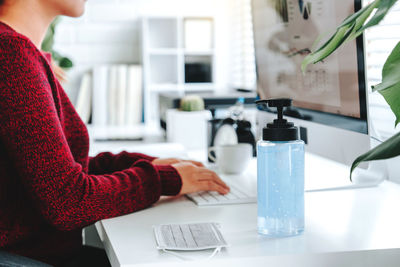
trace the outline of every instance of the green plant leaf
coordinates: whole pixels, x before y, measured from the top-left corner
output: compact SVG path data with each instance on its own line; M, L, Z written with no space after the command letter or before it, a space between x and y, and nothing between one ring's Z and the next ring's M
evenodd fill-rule
M52 58L56 61L58 62L59 61L64 57L62 56L57 52L53 50L51 51L52 55Z
M374 9L379 4L381 0L375 0L375 1L364 7L355 13L349 16L345 19L344 20L338 27L338 28L349 24L354 22L357 18L366 12L366 10Z
M44 39L42 43L41 50L52 53L52 58L60 67L65 69L73 67L73 62L68 58L63 56L57 52L53 50L54 40L54 36L56 31L56 27L58 23L59 23L61 18L60 17L56 17L50 25Z
M360 30L368 19L376 7L380 5L382 2L383 1L388 1L386 0L381 0L380 2L378 1L374 2L375 4L376 5L372 5L363 12L362 13L360 16L355 19L355 24L354 29L351 35L345 40L343 42L349 41L353 40L363 33L363 31L360 31Z
M343 43L350 38L354 36L357 31L357 29L361 27L370 15L374 9L376 5L378 5L380 0L376 0L378 1L372 3L346 19L342 23L338 28L331 38L327 41L317 50L313 52L305 57L302 63L301 68L304 74L308 65L312 63L314 64L324 59L334 52Z
M41 50L48 52L51 52L54 44L54 41L55 29L57 25L60 21L60 17L56 17L52 22L49 27L47 31L44 39L41 46Z
M54 44L54 40L53 37L54 33L51 32L50 28L49 28L44 39L42 43L41 50L48 52L50 52Z
M400 155L400 133L398 133L392 137L371 150L364 154L358 157L352 164L350 172L350 179L352 179L352 174L355 168L362 162L376 160L380 160L392 158Z
M314 64L326 58L341 46L345 42L353 40L362 34L365 29L377 25L386 15L390 9L398 0L375 0L375 1L356 12L348 17L338 26L337 30L330 39L326 42L318 49L304 58L301 68L304 73L308 65L312 63ZM368 19L376 8L377 10L370 20Z
M400 41L393 50L384 65L382 72L382 82L377 85L372 87L373 91L377 91L383 96L393 112L396 117L395 127L400 121Z
M353 31L356 30L362 26L362 25L368 18L375 8L380 2L380 0L376 0L376 1L367 6L360 10L356 13L350 16L342 22L342 24L338 26L337 30L338 32L341 28L345 28L346 26ZM349 34L343 35L343 39L338 43L339 45L335 48L337 49L349 36ZM314 52L316 53L320 50L324 48L326 46L330 44L328 43L332 42L332 38L331 37L322 47L316 51ZM356 15L358 16L353 16Z
M400 121L400 41L393 50L384 65L382 72L382 83L375 86L373 86L373 90L379 92L386 100L396 117L396 126ZM357 158L353 163L351 169L350 178L353 171L361 162L366 161L379 160L392 158L400 155L400 132L394 136L373 149Z
M73 63L69 58L65 57L63 57L59 62L59 66L62 68L67 69L73 67Z
M310 54L305 57L302 63L301 68L304 74L307 67L310 63L317 63L317 62L322 60L327 57L336 50L345 39L346 35L352 34L351 33L354 26L355 25L345 25L347 26L340 27L332 37L320 48L316 51Z
M381 0L378 6L378 10L377 11L374 15L368 22L368 23L358 30L359 32L363 32L364 30L368 28L376 25L380 23L380 22L386 15L390 9L398 0Z

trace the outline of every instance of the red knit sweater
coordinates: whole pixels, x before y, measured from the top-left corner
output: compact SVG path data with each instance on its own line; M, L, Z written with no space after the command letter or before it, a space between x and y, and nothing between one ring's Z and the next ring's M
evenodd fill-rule
M159 199L160 195L175 195L179 193L182 183L177 171L172 166L155 166L151 164L152 157L141 154L123 152L117 155L109 153L102 153L93 158L88 158L89 142L87 130L52 71L49 63L50 59L40 52L30 40L4 24L0 22L0 248L9 251L54 264L63 260L80 247L82 243L81 232L83 227L100 220L133 212L148 207Z

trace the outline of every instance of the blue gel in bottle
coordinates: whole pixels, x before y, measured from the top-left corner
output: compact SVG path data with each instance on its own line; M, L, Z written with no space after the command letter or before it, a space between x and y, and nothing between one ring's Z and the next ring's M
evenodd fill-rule
M258 233L272 237L283 237L297 235L304 231L304 142L298 138L298 129L293 124L283 119L283 107L291 105L291 99L273 99L256 101L258 105L266 105L278 108L278 118L274 122L267 125L263 130L263 140L260 140L257 145L258 191Z

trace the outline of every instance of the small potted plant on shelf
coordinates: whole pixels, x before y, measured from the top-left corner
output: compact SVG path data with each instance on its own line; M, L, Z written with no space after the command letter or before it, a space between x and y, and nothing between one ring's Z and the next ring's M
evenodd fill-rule
M180 102L180 109L171 109L167 110L166 119L167 117L167 138L169 142L175 142L180 143L188 149L203 149L207 147L207 128L208 122L211 118L211 112L204 109L204 101L200 96L194 95L189 95L182 98Z
M353 40L359 36L367 29L380 23L387 14L391 7L399 0L375 0L355 13L346 18L337 28L335 33L321 46L310 54L303 60L302 67L303 73L309 64L314 64L319 62L326 58L345 43ZM382 71L382 82L372 87L373 92L378 92L382 95L396 117L395 126L400 122L400 42L398 42L386 61ZM395 135L356 159L351 166L350 177L355 168L362 162L366 161L381 160L392 158L400 155L400 132Z

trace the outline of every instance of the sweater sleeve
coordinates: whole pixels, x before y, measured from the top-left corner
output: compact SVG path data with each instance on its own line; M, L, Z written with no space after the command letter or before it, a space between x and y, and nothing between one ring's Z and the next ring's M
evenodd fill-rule
M172 195L177 194L181 187L181 180L175 169L170 166L154 166L146 160L137 160L127 169L103 175L90 175L85 173L81 164L74 160L61 124L56 94L50 85L44 70L36 56L38 52L34 46L26 40L15 37L5 40L0 40L0 119L2 123L0 130L0 137L9 156L10 163L15 173L15 178L21 181L44 218L55 227L61 230L70 230L82 227L102 219L113 217L136 211L147 207L158 200L162 192Z
M146 160L150 162L156 158L150 156L139 153L131 153L124 151L117 154L115 154L108 152L104 152L99 154L94 157L89 157L89 174L101 174L110 173L128 168L137 161L142 160Z
M131 167L131 165L140 160L151 162L156 158L144 154L138 153L131 153L124 151L117 154L106 152L101 153L96 156L89 159L89 174L100 175L117 172ZM161 182L161 194L167 196L171 196L175 195L179 193L176 188L176 183L181 184L180 177L178 173L172 166L168 165L160 166L159 165L154 167L159 171ZM179 188L182 186L180 184Z

